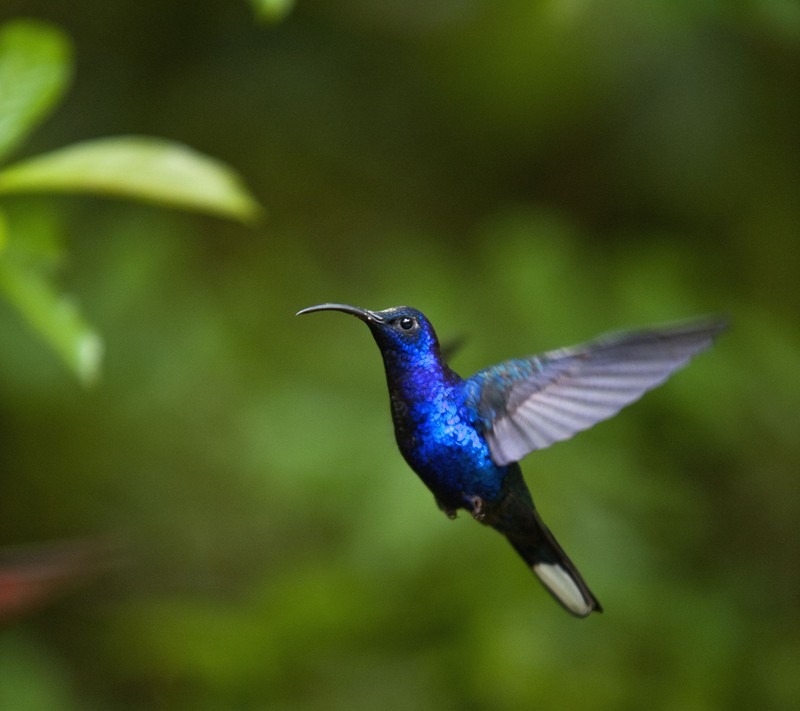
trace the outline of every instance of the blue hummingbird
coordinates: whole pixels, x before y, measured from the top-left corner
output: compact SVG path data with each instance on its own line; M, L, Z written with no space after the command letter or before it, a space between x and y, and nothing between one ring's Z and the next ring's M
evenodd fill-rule
M568 438L615 414L667 379L676 370L686 365L693 356L708 347L727 324L722 319L703 319L657 328L606 335L585 344L493 365L465 379L449 368L442 356L436 333L427 318L418 310L404 306L375 311L342 304L327 303L299 310L298 315L331 310L354 315L368 326L383 356L396 440L403 457L431 491L440 509L453 519L459 509L466 509L476 520L502 533L555 599L569 612L579 617L602 611L601 605L539 515L517 462L528 454Z

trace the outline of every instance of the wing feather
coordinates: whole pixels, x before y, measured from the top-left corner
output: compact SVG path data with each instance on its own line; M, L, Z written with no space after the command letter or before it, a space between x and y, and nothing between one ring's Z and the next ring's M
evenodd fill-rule
M701 320L673 326L607 336L585 344L528 358L508 361L479 372L468 380L482 422L493 459L497 464L504 465L517 461L530 452L569 438L611 416L669 378L672 373L686 365L695 354L707 348L727 324L721 320Z

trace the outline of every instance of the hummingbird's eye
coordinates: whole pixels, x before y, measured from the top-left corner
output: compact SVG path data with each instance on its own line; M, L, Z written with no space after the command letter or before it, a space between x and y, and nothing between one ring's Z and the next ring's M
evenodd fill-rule
M399 325L402 329L407 331L412 330L416 325L416 320L410 317L404 317L399 320Z

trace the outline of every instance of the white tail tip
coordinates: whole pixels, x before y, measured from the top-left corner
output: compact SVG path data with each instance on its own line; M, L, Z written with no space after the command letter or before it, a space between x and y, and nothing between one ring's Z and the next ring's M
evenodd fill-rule
M569 611L578 616L584 617L590 614L594 608L593 602L587 599L568 571L557 564L538 563L533 566L533 571L545 586Z

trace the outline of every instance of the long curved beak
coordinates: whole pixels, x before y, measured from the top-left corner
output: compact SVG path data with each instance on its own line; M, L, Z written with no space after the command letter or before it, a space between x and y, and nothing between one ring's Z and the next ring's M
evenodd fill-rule
M338 311L355 316L365 322L371 321L380 323L384 321L378 314L372 311L355 307L350 305L331 303L327 303L309 307L299 310L296 315L302 315L314 312L323 311Z

